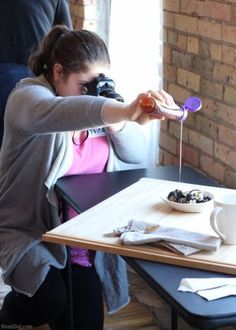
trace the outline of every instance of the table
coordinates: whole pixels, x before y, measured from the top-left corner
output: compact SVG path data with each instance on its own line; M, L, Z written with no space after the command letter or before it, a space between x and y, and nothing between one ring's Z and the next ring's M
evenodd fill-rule
M236 323L236 298L232 297L224 298L219 300L208 302L194 293L181 293L176 290L182 277L196 277L229 276L229 275L177 266L125 257L127 262L172 308L172 329L177 329L177 314L184 318L190 325L204 329L223 326ZM166 166L149 169L141 169L99 174L72 176L58 180L56 187L58 193L62 196L64 203L63 202L64 217L66 218L67 204L71 205L77 212L83 212L107 198L135 182L140 178L147 177L178 181L178 166ZM194 183L211 186L217 186L215 183L189 167L182 168L182 182Z

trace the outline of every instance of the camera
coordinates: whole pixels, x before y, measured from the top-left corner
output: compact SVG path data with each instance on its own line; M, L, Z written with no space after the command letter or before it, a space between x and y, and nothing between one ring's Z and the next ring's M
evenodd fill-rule
M86 93L87 95L98 96L103 96L109 98L115 99L120 102L124 102L124 100L122 96L118 94L115 90L115 85L114 81L110 78L106 77L105 75L101 73L93 80L85 85Z

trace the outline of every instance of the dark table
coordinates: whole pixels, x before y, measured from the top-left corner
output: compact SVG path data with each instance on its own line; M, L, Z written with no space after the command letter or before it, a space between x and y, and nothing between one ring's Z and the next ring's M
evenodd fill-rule
M202 278L205 277L233 277L231 275L165 264L137 259L128 257L124 257L125 261L171 306L172 314L171 330L177 329L177 315L179 315L187 321L192 326L202 329L211 329L228 325L236 324L236 297L228 297L208 302L203 298L194 293L185 293L177 291L181 279L188 277ZM179 170L178 166L161 166L156 168L146 169L139 169L97 174L71 176L62 178L57 182L56 187L57 191L63 199L63 215L65 220L67 220L67 206L70 205L79 213L83 212L107 198L127 187L143 177L148 177L173 181L179 181ZM215 182L211 180L189 167L183 167L182 172L182 182L213 186L218 186Z

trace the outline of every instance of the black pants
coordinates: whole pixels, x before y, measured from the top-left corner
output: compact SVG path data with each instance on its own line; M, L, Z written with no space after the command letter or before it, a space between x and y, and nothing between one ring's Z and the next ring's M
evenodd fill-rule
M66 309L67 301L67 292L65 276L65 272L52 267L45 280L32 298L26 296L12 291L5 297L2 309L0 315L2 324L13 325L17 330L17 325L25 325L29 329L33 326L39 326L48 322L53 330L67 330L66 324L67 320L67 313ZM83 267L76 265L72 265L72 277L74 316L74 330L102 330L104 316L102 291L101 284L94 267Z

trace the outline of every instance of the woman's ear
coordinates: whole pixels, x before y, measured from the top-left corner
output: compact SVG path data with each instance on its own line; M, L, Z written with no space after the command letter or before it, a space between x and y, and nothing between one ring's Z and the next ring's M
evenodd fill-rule
M63 73L63 68L61 64L59 63L55 63L53 67L53 75L54 81L58 81L58 80L63 78L64 74Z

